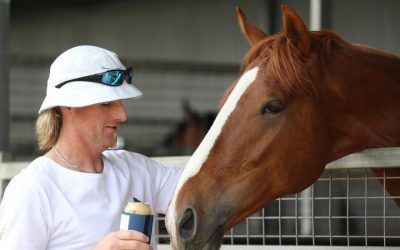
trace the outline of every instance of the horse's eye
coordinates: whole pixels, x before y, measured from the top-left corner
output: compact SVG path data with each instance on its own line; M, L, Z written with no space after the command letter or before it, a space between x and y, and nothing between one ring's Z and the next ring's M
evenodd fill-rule
M275 100L272 100L267 103L262 107L261 112L262 115L269 114L276 114L280 112L284 109L284 105L282 101L277 99L273 99Z

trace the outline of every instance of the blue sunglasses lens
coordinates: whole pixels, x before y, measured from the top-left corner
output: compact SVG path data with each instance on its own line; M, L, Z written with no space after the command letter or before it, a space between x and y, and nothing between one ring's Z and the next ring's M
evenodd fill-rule
M116 86L121 85L124 79L124 71L111 71L103 74L102 78L102 82L105 84L112 86Z
M112 86L118 86L122 84L125 79L126 81L126 82L130 84L132 79L133 71L132 73L132 68L128 68L126 71L120 70L115 70L107 72L106 72L102 75L102 79L101 81L105 84Z

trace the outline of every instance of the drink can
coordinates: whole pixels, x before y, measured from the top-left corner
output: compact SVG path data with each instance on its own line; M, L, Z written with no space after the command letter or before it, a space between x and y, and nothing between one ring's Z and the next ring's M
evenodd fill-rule
M120 230L134 230L143 233L149 237L149 244L151 240L151 238L153 221L154 217L151 212L150 204L139 202L129 202L126 206L124 210L121 215Z

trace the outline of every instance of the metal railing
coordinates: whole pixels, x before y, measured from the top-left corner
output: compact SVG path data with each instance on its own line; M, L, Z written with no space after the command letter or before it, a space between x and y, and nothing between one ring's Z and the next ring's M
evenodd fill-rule
M385 190L387 182L396 179L400 179L400 176L386 176L385 171L382 177L376 177L369 168L377 168L396 167L400 165L400 148L380 148L366 150L362 152L349 155L327 165L323 174L312 186L300 193L280 198L274 201L261 211L254 214L226 233L223 240L224 245L238 245L257 246L278 245L313 246L319 249L323 246L368 247L381 247L400 246L400 208L395 204L394 199L400 199L400 196L389 196ZM165 229L164 219L161 215L157 220L159 225L158 239L159 243L164 244L169 242L169 237ZM175 158L180 161L179 165L184 165L187 158ZM173 159L169 158L169 163L173 163Z
M298 246L297 249L335 247L350 247L355 249L369 247L376 249L400 246L400 211L393 199L400 199L400 196L390 196L384 189L388 182L395 179L400 179L400 176L386 176L385 171L382 177L376 177L368 168L375 168L396 167L400 165L400 148L380 148L366 150L362 152L349 155L327 165L323 174L312 186L300 193L280 198L274 201L261 211L249 217L225 234L223 242L223 250L230 245L238 245L252 247L273 246ZM0 163L0 178L3 189L7 181L29 164L26 161L17 163ZM169 242L169 237L165 228L164 217L159 215L156 220L158 232L156 237L161 248L166 247ZM162 162L167 165L184 166L190 157L155 157L154 159Z

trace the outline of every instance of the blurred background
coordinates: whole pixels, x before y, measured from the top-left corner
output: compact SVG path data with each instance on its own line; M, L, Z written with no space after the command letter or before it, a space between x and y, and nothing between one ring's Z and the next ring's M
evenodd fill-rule
M280 3L287 3L298 12L310 28L310 6L312 1L304 0L190 0L150 0L146 1L132 0L10 0L1 0L1 47L2 51L0 93L2 110L1 123L1 151L7 151L13 160L23 160L32 159L42 153L37 150L34 128L37 112L45 95L46 83L50 65L59 54L72 47L85 44L100 46L117 53L125 65L134 67L133 83L145 94L141 100L126 101L129 120L121 126L120 133L126 149L152 156L171 155L188 155L193 151L214 119L220 97L224 91L237 76L241 59L250 47L237 26L235 6L239 5L245 12L250 20L268 33L281 31ZM322 0L322 28L332 29L351 42L366 44L400 55L400 0Z

